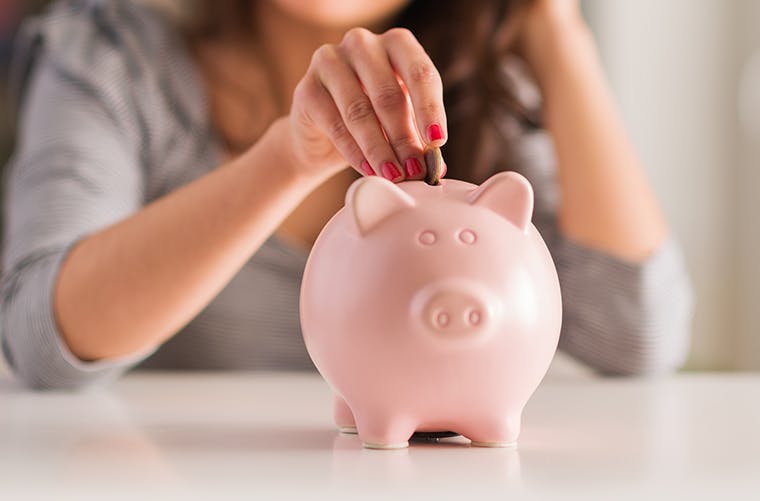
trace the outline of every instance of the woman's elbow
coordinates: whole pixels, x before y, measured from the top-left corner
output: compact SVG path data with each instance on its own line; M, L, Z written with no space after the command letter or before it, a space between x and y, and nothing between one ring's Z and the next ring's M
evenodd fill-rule
M24 387L32 390L45 391L55 390L74 391L82 389L88 385L85 381L61 377L50 365L45 363L39 352L31 352L22 348L13 349L6 339L2 340L2 350L5 361L16 381Z
M582 315L578 312L567 316L560 342L562 348L603 375L620 376L655 377L674 373L684 365L690 348L693 303L691 287L687 278L683 277L658 290L647 287L640 288L640 294L608 303L605 307L598 307Z
M86 365L76 360L61 343L55 332L48 329L35 328L34 324L45 324L41 321L20 321L24 317L13 309L5 309L0 315L2 319L0 337L3 358L15 379L20 385L31 390L46 391L78 391L108 383L120 375L128 366L123 364L103 365Z
M601 368L600 372L606 375L636 377L660 377L675 373L684 365L688 352L688 343L683 342L689 335L683 332L653 330L649 332L636 334L637 341L631 344L625 354L616 361L606 364Z
M621 337L620 344L624 348L615 362L605 369L605 373L623 376L654 377L672 374L682 368L688 357L691 341L691 326L693 314L693 300L691 288L687 279L671 288L667 296L661 296L647 306L638 308L637 314L629 317L628 325L621 328L625 335Z

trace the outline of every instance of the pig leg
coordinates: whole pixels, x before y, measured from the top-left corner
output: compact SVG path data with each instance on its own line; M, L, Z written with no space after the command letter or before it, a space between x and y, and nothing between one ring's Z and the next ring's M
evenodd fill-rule
M369 412L363 413L357 412L356 418L358 433L363 443L364 447L374 449L396 449L408 447L408 441L416 429L417 423L412 420L397 414L389 414L386 412Z
M497 419L490 418L469 423L464 428L460 428L460 433L472 441L472 446L487 447L512 447L516 445L517 439L520 432L521 420L520 412Z
M353 414L349 406L341 396L335 394L334 399L334 420L340 432L345 433L356 434L357 432L356 426Z

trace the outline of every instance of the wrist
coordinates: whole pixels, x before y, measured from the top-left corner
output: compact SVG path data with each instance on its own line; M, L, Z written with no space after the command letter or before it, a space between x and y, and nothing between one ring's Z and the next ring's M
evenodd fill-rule
M292 147L293 141L291 137L289 120L286 116L277 119L271 124L256 146L262 146L268 150L268 155L272 163L269 167L272 174L288 184L296 184L303 187L315 187L321 182L313 172L303 168L303 161L297 158Z

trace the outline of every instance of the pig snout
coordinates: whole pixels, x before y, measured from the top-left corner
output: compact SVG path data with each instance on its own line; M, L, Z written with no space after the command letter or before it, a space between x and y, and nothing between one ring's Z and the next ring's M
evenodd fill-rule
M487 329L493 321L494 301L488 301L488 294L470 287L464 287L460 285L429 286L416 297L414 302L418 305L417 312L421 317L422 323L428 330L440 335L472 335Z

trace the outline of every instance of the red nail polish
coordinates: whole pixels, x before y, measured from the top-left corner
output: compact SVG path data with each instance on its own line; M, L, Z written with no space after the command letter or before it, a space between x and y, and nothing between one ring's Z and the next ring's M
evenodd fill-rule
M361 169L364 173L364 174L368 176L372 176L376 175L376 174L368 162L368 161L364 160L361 164Z
M422 173L422 169L421 164L416 158L409 158L405 163L405 168L407 176L411 178L418 176Z
M401 173L397 167L391 162L386 162L382 167L382 173L385 178L389 180L394 182L400 180L402 177Z
M439 140L444 138L442 127L438 124L433 124L428 127L428 137L430 141L434 141Z

